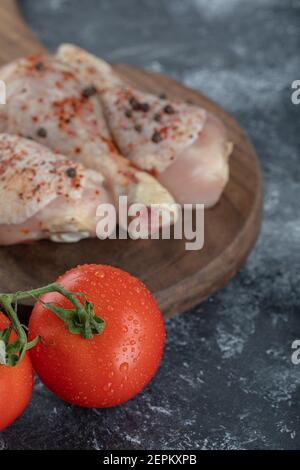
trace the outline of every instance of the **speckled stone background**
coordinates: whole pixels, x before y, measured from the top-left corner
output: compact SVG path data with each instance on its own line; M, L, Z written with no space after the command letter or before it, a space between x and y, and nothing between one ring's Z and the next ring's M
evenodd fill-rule
M205 303L182 316L167 322L167 346L160 371L147 389L132 401L117 409L105 410L84 410L67 405L46 390L40 383L36 383L32 402L23 416L0 436L0 449L293 449L300 448L300 366L291 364L292 341L300 337L300 209L300 162L300 106L293 105L290 98L292 81L300 78L300 0L127 0L22 0L21 6L26 19L48 47L55 48L61 41L74 41L113 62L125 62L159 72L164 72L203 92L221 104L239 120L252 139L261 158L265 183L265 205L264 224L259 242L244 268L229 285Z

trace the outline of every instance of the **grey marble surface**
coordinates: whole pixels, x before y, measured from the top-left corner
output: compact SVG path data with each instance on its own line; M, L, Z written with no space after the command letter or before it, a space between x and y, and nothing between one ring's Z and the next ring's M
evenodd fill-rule
M264 222L261 235L256 247L243 269L229 285L206 302L184 315L167 322L167 343L164 359L158 374L144 392L127 404L112 410L84 410L64 404L37 382L33 399L25 414L12 426L0 435L0 448L19 449L170 449L295 449L300 447L300 367L291 363L291 345L294 339L300 339L300 255L299 251L300 231L299 191L300 169L300 134L299 130L300 106L291 104L291 81L300 78L300 0L137 0L22 0L21 5L26 19L47 47L54 48L62 41L73 41L113 62L125 62L156 71L166 73L203 92L221 104L238 119L253 140L261 159L265 185Z

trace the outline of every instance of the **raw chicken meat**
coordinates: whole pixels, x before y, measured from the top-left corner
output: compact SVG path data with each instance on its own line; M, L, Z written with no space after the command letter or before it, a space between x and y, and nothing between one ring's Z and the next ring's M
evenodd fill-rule
M104 107L104 113L110 130L121 152L138 167L154 175L170 192L178 203L202 203L209 207L213 206L219 199L229 178L229 169L228 158L232 150L232 143L228 141L225 128L220 120L199 107L173 100L167 100L165 96L159 97L133 89L121 81L110 65L98 58L71 44L63 44L58 50L57 57L71 65L85 82L96 88Z
M96 212L98 205L102 203L110 202L109 196L103 185L103 178L100 173L84 168L80 163L76 163L59 154L55 154L44 146L27 139L7 134L0 134L0 245L6 245L41 239L48 239L58 242L74 242L84 238L96 236L96 227L97 223Z
M154 177L143 171L136 169L131 162L121 156L113 142L105 120L103 116L101 104L97 97L95 88L88 83L78 79L76 72L73 68L51 56L33 56L19 59L0 69L0 79L5 80L7 87L7 103L5 107L6 114L0 118L0 131L31 138L62 154L82 163L87 167L101 172L105 179L117 205L120 194L128 196L128 203L161 204L169 204L174 202L173 198Z
M226 130L220 119L209 113L202 131L195 142L177 157L173 163L157 175L158 180L168 189L176 200L182 203L202 203L207 207L212 207L217 203L229 179L229 165L228 161L233 147L232 143L227 141Z
M75 69L77 74L82 82L90 84L91 86L95 86L98 92L101 92L108 88L120 85L123 85L121 78L114 72L110 64L81 48L73 44L64 43L59 46L56 55L57 58Z

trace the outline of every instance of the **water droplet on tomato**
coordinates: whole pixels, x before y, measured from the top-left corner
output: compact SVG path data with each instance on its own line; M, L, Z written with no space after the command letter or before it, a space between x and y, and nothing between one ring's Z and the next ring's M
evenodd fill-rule
M112 385L112 383L111 382L107 383L105 386L104 384L103 390L105 391L109 391Z
M119 368L120 372L123 373L127 372L129 367L129 364L126 362L125 362L121 364Z

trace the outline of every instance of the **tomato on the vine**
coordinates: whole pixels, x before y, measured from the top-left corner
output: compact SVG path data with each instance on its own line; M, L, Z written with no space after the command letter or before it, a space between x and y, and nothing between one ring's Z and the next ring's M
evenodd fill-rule
M95 335L90 339L86 339L79 335L70 333L63 322L48 308L41 302L36 303L31 316L29 326L29 340L37 336L41 338L37 346L30 350L30 354L34 368L43 383L58 396L73 404L86 407L111 407L131 399L148 383L155 373L161 361L165 339L165 330L162 315L152 295L140 280L121 270L110 266L100 265L84 265L73 269L58 278L57 282L69 291L83 293L89 302L93 302L95 314L103 319L105 323L103 332ZM71 302L58 293L53 292L42 295L41 300L66 309L71 308Z
M12 368L5 365L0 365L0 432L14 421L24 410L30 401L33 385L33 369L27 352L20 363ZM9 326L10 322L6 316L0 311L0 332ZM12 331L10 338L10 342L16 340L16 334Z

